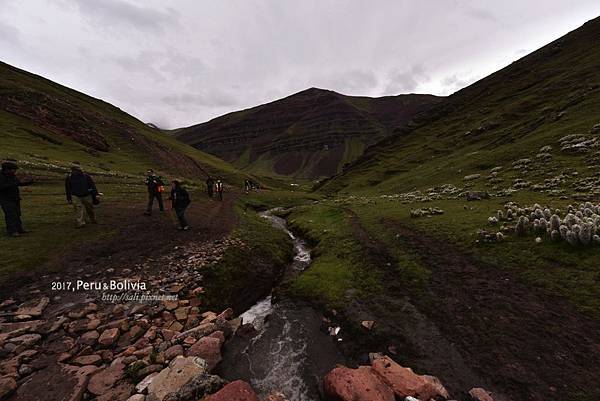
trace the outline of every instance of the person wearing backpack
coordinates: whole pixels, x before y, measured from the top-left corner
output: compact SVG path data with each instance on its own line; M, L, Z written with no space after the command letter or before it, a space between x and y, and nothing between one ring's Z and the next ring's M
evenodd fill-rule
M181 184L180 180L173 180L172 183L171 195L169 199L172 203L172 207L175 211L179 224L180 225L179 230L183 230L185 231L189 230L189 226L185 217L185 212L187 208L191 202L189 194L185 188Z
M207 193L209 198L213 198L214 187L215 183L212 177L209 176L206 181L207 191Z
M71 173L66 176L65 183L65 190L67 202L74 206L77 224L77 228L85 227L86 219L93 224L97 223L94 211L94 204L100 203L97 200L98 192L94 181L91 176L83 172L82 168L75 164L71 169Z
M164 191L164 183L163 178L159 176L152 170L148 170L148 175L144 182L147 187L148 193L148 202L146 212L143 214L150 216L152 213L153 204L155 199L157 200L159 207L160 212L164 212L164 207L163 203L162 194Z

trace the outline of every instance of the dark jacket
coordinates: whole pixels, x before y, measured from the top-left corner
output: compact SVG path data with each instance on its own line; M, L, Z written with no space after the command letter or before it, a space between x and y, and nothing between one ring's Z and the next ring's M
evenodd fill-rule
M178 188L173 188L171 191L171 195L169 199L172 201L172 205L174 209L182 209L188 207L191 202L189 195L186 189L180 187Z
M158 188L160 186L164 186L164 183L161 176L148 176L145 181L146 184L148 189L148 192L154 194L159 193Z
M72 196L83 197L90 195L95 196L97 195L97 191L96 186L91 176L87 174L82 172L83 173L72 173L67 176L65 180L65 189L67 200L70 201L72 200Z
M31 182L21 182L18 177L0 172L0 203L16 202L20 202L20 193L19 186L26 186L31 184Z

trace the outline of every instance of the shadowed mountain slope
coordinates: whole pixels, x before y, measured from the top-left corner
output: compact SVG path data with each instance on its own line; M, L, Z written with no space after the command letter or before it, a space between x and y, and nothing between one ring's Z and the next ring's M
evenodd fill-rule
M342 166L360 156L366 148L390 134L394 128L403 126L416 114L439 102L441 98L430 95L405 95L376 98L345 96L332 91L312 88L274 102L218 117L208 122L174 131L174 135L182 141L233 163L237 167L258 173L311 178L328 176L341 171Z

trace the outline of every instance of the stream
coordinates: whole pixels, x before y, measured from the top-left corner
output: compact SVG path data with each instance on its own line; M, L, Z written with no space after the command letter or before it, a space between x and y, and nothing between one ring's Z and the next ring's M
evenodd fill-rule
M249 382L262 398L275 391L280 391L291 401L317 401L321 399L320 383L323 376L339 363L344 363L344 359L339 353L332 338L320 330L321 315L309 306L296 303L289 300L279 300L275 303L270 295L257 303L241 315L244 323L252 323L259 333L249 340L236 337L227 344L220 367L220 375L229 380L243 379ZM284 277L292 277L299 274L311 264L311 252L306 242L289 231L286 220L273 214L276 210L261 212L260 216L271 221L273 226L286 232L293 242L295 257L287 268Z

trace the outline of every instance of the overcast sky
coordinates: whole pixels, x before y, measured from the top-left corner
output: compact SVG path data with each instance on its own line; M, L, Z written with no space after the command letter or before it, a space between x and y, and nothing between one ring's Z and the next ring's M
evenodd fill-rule
M447 95L487 75L600 15L600 0L588 0L329 0L0 0L0 59L114 104L144 121L171 128L195 124L228 112L264 103L313 86L330 89L346 94L376 96L416 92Z

